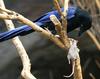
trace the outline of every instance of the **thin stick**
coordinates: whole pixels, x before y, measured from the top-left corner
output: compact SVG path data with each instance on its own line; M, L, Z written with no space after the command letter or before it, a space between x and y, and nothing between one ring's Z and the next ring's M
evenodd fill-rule
M51 15L50 18L50 19L53 23L55 25L55 29L56 29L58 36L59 34L61 38L62 35L61 30L62 32L62 27L60 22L55 15Z
M62 15L62 13L60 13L62 18L61 19L62 19L62 27L59 21L59 20L57 20L57 18L55 18L54 16L51 17L51 20L55 25L56 28L56 27L59 33L60 37L61 37L62 41L64 44L66 48L66 44L68 48L70 48L70 43L69 43L68 36L66 34L67 33L67 21L65 17L67 15L67 13L65 13L65 15ZM78 58L75 61L72 61L73 63L75 63L75 68L74 69L75 69L75 72L74 72L74 79L84 79L82 78L82 70L81 71L80 58ZM59 13L59 11L62 12L59 10L59 6L58 5L55 5L55 7L58 7L57 9ZM64 8L65 10L64 12L66 12L66 10L68 10L68 7L66 7L66 4ZM67 2L67 3L64 3L67 4L67 6L68 6L68 1L64 1ZM58 4L58 2L55 1L56 3L55 4ZM60 31L59 29L61 29ZM73 53L75 53L73 52ZM67 9L66 8L67 8ZM58 22L58 23L57 22ZM69 47L68 46L69 46Z
M62 13L64 14L61 16L62 22L62 28L63 26L62 31L63 34L62 34L64 41L63 39L65 46L68 45L69 45L70 48L70 44L67 33L67 22L66 17L67 19L67 14L68 8L69 0L64 0L64 11Z
M57 38L51 33L43 29L31 21L19 14L15 12L9 10L4 10L7 12L8 11L9 15L4 15L3 13L1 17L0 15L0 18L7 19L16 19L20 21L25 24L29 25L30 26L35 30L39 32L51 40L60 47L64 49L67 49L70 47L70 44L66 43L70 41L66 40L68 39L66 35L66 29L63 29L62 29L64 32L62 36L62 39L65 39L63 40L64 44L62 43L63 42L58 39L60 38ZM65 21L62 22L64 23L66 21L64 17L64 19ZM65 25L63 24L64 27L65 28L66 26L65 27L66 23ZM67 48L67 44L69 47ZM2 8L2 10L3 10L3 9ZM61 14L62 16L62 13ZM80 66L80 65L79 64L79 66ZM81 73L80 72L80 74L81 74ZM76 79L77 79L77 78L76 77ZM62 19L62 20L63 20L63 19Z
M98 68L100 69L100 64L99 60L96 59L95 62Z
M69 48L70 47L70 43L68 37L66 33L67 33L67 24L66 17L67 13L66 11L65 16L63 13L60 8L60 6L57 0L54 0L55 7L58 11L61 16L62 21L61 32L62 30L61 34L62 33L61 37L62 41L63 42L65 46ZM67 9L68 11L68 3L64 3L67 4L67 8L64 4L65 8L64 6L64 13ZM65 0L65 2L66 2L66 1ZM68 2L68 1L67 0L67 2Z
M57 32L60 37L59 37L63 43L65 45L66 45L67 48L71 47L68 45L70 44L63 42L66 41L66 37L65 39L64 36L63 28L60 22L56 17L55 15L51 15L50 18L50 19L54 24ZM68 39L68 38L67 37L67 39Z
M100 44L96 37L95 38L95 34L94 36L92 32L88 30L86 33L87 33L94 43L100 52ZM81 7L82 7L83 10L84 8L84 7L79 0L77 0L78 5ZM95 0L96 4L97 4L98 8L100 8L100 6L98 6L98 5L100 2L97 0ZM85 4L84 3L84 5L85 5ZM94 12L95 12L95 11L94 10ZM94 14L93 13L93 15L94 15Z
M96 79L94 75L91 73L89 73L89 74L92 79Z
M72 62L75 62L75 67L74 70L75 68L74 72L75 70L74 75L74 79L83 79L82 75L82 71L80 63L80 58L79 58L74 61Z
M31 67L30 60L26 52L26 51L23 46L21 42L18 37L16 37L12 39L13 44L14 44L17 49L18 53L21 58L23 65L23 69L21 74L24 79L36 79L31 73L30 71ZM10 20L4 20L8 29L9 30L14 29L14 25L12 21ZM0 0L0 6L5 9L5 6L3 0ZM1 12L6 15L8 14L5 12Z
M66 17L68 9L68 6L69 0L64 0L64 8L63 15Z
M96 3L98 8L100 9L100 0L95 0Z
M88 30L87 33L92 40L95 44L99 51L100 51L100 43L99 42L93 34L93 33Z
M55 7L58 11L61 16L63 15L61 9L60 8L60 4L59 6L58 0L54 0L54 5Z
M0 14L0 18L5 19L16 19L27 25L28 25L34 29L35 31L39 32L45 36L46 37L53 41L55 44L64 49L65 49L63 43L51 33L45 30L39 26L34 23L23 16L13 11L7 10L5 8L6 12L9 11L7 12L11 14L8 15ZM1 10L4 10L2 7Z

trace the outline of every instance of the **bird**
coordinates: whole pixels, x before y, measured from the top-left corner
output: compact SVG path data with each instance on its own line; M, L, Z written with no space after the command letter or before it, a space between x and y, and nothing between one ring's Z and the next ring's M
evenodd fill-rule
M89 13L86 11L77 6L69 6L68 9L69 10L65 12L67 12L67 16L65 17L68 23L67 26L67 31L68 33L72 31L77 28L79 28L78 36L80 36L86 31L90 28L91 28L92 24L92 19ZM57 10L54 10L49 12L44 14L35 20L33 22L37 24L39 26L44 29L47 28L54 34L56 34L56 31L54 25L50 19L50 17L49 19L50 15L54 15L58 18L57 19L61 21L61 17ZM12 30L1 33L0 34L0 42L2 42L10 39L16 36L23 36L31 33L35 31L36 30L31 29L33 28L27 25L23 25L23 26L18 27ZM63 9L65 8L61 8L61 11L65 10Z

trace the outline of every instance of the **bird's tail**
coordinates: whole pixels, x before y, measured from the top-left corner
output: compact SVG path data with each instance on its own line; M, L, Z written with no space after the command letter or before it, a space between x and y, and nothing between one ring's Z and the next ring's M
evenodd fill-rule
M6 40L10 39L16 36L23 36L30 33L34 31L32 28L26 25L19 27L13 30L8 31L3 33L0 33L0 42L2 42Z

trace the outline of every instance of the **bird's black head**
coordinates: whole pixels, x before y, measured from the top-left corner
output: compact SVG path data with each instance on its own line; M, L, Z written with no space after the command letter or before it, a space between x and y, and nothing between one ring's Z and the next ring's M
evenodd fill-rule
M80 29L79 31L79 35L80 37L83 33L84 32L88 30L92 25L92 18L88 12L82 9L78 8L76 14L77 12L77 18L78 16L80 23L80 27L79 25Z

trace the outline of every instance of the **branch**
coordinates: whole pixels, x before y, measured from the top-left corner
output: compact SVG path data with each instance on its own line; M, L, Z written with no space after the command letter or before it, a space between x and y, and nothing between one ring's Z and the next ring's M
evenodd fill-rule
M74 75L74 79L83 79L82 75L82 71L80 61L80 57L76 59L75 62L75 70Z
M11 11L7 9L0 8L1 10L6 12L10 15L0 14L0 18L5 19L16 19L27 25L28 25L34 29L35 31L39 32L45 36L46 37L53 41L55 44L64 49L65 49L63 43L51 33L45 30L39 26L34 23L23 16L13 11Z
M44 35L44 36L48 38L52 41L57 45L62 48L62 49L67 50L70 48L70 41L67 35L66 36L67 30L66 32L67 28L67 24L66 17L67 13L66 12L64 16L63 12L61 12L60 7L57 1L58 0L55 0L55 7L56 7L58 11L61 16L62 21L62 25L59 21L59 19L58 21L55 17L54 19L55 19L53 22L55 25L57 32L59 33L60 39L56 37L54 36L56 35L54 35L48 30L47 29L45 30L34 23L23 16L13 11L7 9L1 8L0 9L1 10L4 12L7 12L8 14L9 15L5 14L0 14L0 18L5 19L16 19L27 25L28 25L38 32L39 32ZM77 64L77 63L81 61L77 59L74 61L76 61L75 64ZM64 11L68 10L68 7L66 8L65 6ZM80 64L80 63L78 65L78 67L76 66L75 65L76 69L80 66L81 68ZM83 75L80 73L75 74L81 76ZM57 21L58 22L57 25L54 21ZM26 58L28 58L27 55ZM25 67L28 68L28 67L29 66ZM81 70L82 69L78 70L81 71ZM21 73L24 74L24 72ZM68 6L68 2L67 5ZM77 70L76 72L78 72ZM76 79L78 79L77 77ZM29 69L30 71L30 68Z
M66 47L66 45L69 45L69 47L71 49L71 47L74 47L70 45L69 41L68 41L68 36L66 34L67 33L67 21L66 21L66 15L67 15L67 12L66 11L68 10L68 2L69 2L69 0L64 0L64 12L63 13L64 15L61 16L61 19L62 19L62 26L63 26L63 29L62 30L63 30L63 34L65 39L64 41ZM72 60L72 63L75 63L75 68L74 69L75 69L75 72L74 72L74 79L84 79L82 78L82 72L81 72L82 70L81 70L81 65L80 65L80 57L74 59L74 57L70 58ZM73 51L73 54L75 54L75 51ZM77 50L77 47L74 49ZM65 77L69 77L69 76L65 76ZM70 41L70 42L72 42ZM59 8L58 8L59 9ZM66 13L65 12L66 12ZM60 13L61 14L61 13ZM77 56L77 55L76 56ZM74 60L73 60L74 59Z
M97 40L95 36L92 32L88 30L87 33L92 40L95 44L99 51L100 51L100 44L98 40Z
M69 45L66 41L66 39L69 39L65 37L67 36L64 36L64 33L63 28L60 22L56 17L55 15L51 15L50 18L53 23L54 23L57 33L59 34L60 38L64 45L66 45L67 49L69 48Z
M98 8L100 9L100 1L99 0L95 0L96 3Z
M64 12L61 11L60 6L57 0L54 0L54 5L55 5L55 7L58 11L61 16L61 20L62 20L62 26L61 26L61 39L62 39L62 41L64 44L68 48L70 47L70 41L68 40L68 37L66 33L67 33L67 20L66 19L67 18L66 15L67 15L67 13L66 10L68 10L68 2L69 0L65 1L65 3L66 5L64 5ZM66 6L67 5L67 7ZM65 12L66 12L66 13ZM65 15L64 15L65 14ZM60 24L59 24L60 25Z
M66 17L68 9L68 6L69 0L64 0L64 8L63 15Z
M92 32L88 30L87 32L86 32L94 43L100 52L100 44L98 40ZM85 4L83 6L82 3L78 0L77 1L78 5L83 9L86 9L84 8ZM100 4L99 6L100 1L99 0L95 0L96 3L98 8L100 9ZM92 18L97 15L92 14ZM97 16L99 16L98 14ZM93 1L93 3L94 3L94 2ZM88 4L88 3L87 2L87 4Z
M21 75L24 79L36 79L31 73L30 71L31 67L30 61L25 49L24 48L21 42L18 37L16 37L12 39L13 44L14 44L17 49L18 53L21 58L23 65L23 69ZM14 29L14 25L12 21L10 20L4 20L8 29L9 30ZM3 0L0 0L0 8L1 6L4 10L5 8L5 6ZM3 12L1 11L3 14L8 15L6 12Z
M59 11L58 12L60 15L61 17L63 15L61 9L60 8L60 4L59 6L58 0L54 0L54 4L55 8Z
M89 74L92 79L96 79L94 75L91 73L89 73Z

